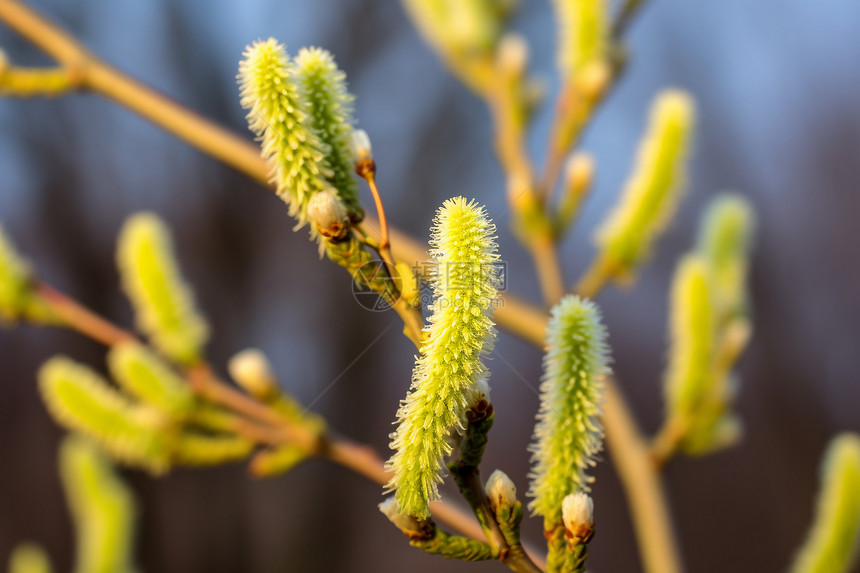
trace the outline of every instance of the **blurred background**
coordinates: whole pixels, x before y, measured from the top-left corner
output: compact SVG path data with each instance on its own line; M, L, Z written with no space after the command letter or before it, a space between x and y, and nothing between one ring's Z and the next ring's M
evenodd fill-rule
M819 457L829 437L841 430L860 431L860 260L857 222L860 217L860 4L847 0L726 0L703 2L652 0L642 12L628 36L632 59L627 73L592 125L583 144L598 160L598 181L580 224L562 249L569 283L591 260L590 233L616 198L628 171L652 96L665 86L683 87L696 97L700 114L688 195L654 259L630 293L610 288L599 299L608 324L618 378L642 426L650 432L658 427L662 414L660 378L665 365L667 292L673 265L692 244L701 208L714 193L728 189L746 193L759 212L753 268L754 340L741 365L740 410L747 432L740 446L700 460L680 459L670 464L665 480L689 571L784 571L811 518ZM137 210L155 210L172 225L181 264L214 328L209 357L220 370L233 352L258 345L269 355L284 385L343 432L375 446L385 457L396 406L408 387L414 349L402 335L396 313L371 313L354 302L346 273L319 259L305 232L294 233L284 205L273 194L116 106L92 95L78 94L51 100L0 100L0 222L46 280L120 323L130 325L130 307L120 293L114 262L114 237L126 217ZM253 0L240 3L154 0L139 2L32 0L102 58L241 134L248 134L234 81L239 57L247 42L274 35L293 52L305 45L321 45L334 52L357 97L358 124L370 133L389 219L425 238L435 208L450 195L463 194L486 204L499 225L510 290L536 302L539 295L526 254L508 232L503 178L490 146L490 121L484 105L448 74L393 0ZM142 508L137 554L143 572L496 571L499 565L450 563L415 550L376 510L381 488L329 463L316 459L279 478L254 482L241 466L198 471L176 470L162 480L127 471ZM24 327L0 332L0 564L22 539L46 545L59 572L72 567L73 534L56 472L56 446L61 433L46 413L35 388L35 371L46 358L63 352L103 370L104 349L67 331ZM528 444L537 403L540 352L503 332L497 348L517 371L498 360L490 362L497 419L485 460L486 471L500 466L525 490ZM615 473L608 462L598 465L595 491L598 531L589 564L597 572L639 571L631 524ZM554 22L546 0L524 0L512 26L530 39L534 70L546 77L550 97L554 97ZM0 46L18 64L48 64L38 51L0 24ZM550 120L548 104L536 118L529 142L539 164ZM539 542L542 524L535 518L525 524L526 537Z

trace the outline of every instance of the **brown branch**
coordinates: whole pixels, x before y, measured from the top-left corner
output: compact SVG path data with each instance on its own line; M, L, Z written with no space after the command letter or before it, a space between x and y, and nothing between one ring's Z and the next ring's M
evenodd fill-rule
M638 537L640 553L645 571L656 573L680 573L682 569L678 545L673 532L666 498L648 446L642 438L628 410L623 397L611 379L606 381L606 392L603 418L608 449L623 486L632 515L634 528Z

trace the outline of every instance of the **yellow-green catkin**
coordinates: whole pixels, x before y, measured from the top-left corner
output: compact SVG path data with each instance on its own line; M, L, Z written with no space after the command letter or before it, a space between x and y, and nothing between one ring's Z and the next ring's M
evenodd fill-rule
M755 217L752 207L744 197L731 193L722 193L712 200L708 206L700 228L697 250L707 261L712 271L717 300L723 317L745 313L747 302L746 287L749 263L749 255L755 224Z
M98 442L115 458L127 464L145 468L156 474L162 473L168 469L170 455L167 423L161 413L149 406L137 405L111 387L95 372L64 357L59 356L51 359L42 366L38 375L41 394L49 412L61 425L86 435Z
M321 48L301 48L295 59L296 75L302 98L305 103L311 125L321 143L325 146L326 159L332 173L327 179L347 208L350 218L354 222L360 221L364 214L358 194L358 185L352 174L354 170L354 163L350 145L353 129L353 105L354 97L347 89L345 73L338 68L331 53Z
M731 411L735 382L727 368L732 365L719 366L720 341L713 275L707 262L697 254L686 255L679 264L674 276L670 300L670 349L664 385L667 418L681 437L679 446L689 455L700 455L728 446L741 436L741 423Z
M494 55L504 28L504 22L511 10L510 2L495 0L402 0L408 13L425 40L437 51L452 73L471 89L484 97L489 97L492 90L498 87L494 79L496 73Z
M790 573L848 573L856 563L860 541L860 436L853 433L843 433L832 440L825 454L821 471L821 486L813 525L804 544L790 569Z
M200 467L217 465L242 460L249 456L254 447L253 443L242 437L229 435L211 435L191 432L187 432L180 435L176 440L174 452L174 460L177 464Z
M597 306L590 301L568 294L553 308L546 335L547 351L544 357L544 372L541 388L541 404L534 433L534 441L531 448L534 463L528 495L533 498L529 505L533 513L545 517L545 530L550 531L562 525L562 501L571 493L589 490L590 479L586 472L595 465L594 457L602 447L603 430L600 421L602 411L604 378L608 373L609 350L606 342L607 334Z
M311 198L317 193L331 187L327 180L335 175L326 161L326 148L314 130L298 85L296 65L290 59L284 47L273 38L263 41L258 41L247 47L239 66L238 78L241 90L241 105L248 110L247 117L250 129L259 136L262 146L262 154L270 163L278 195L288 204L290 214L298 219L300 228L307 222L307 208ZM311 225L311 236L318 237L315 227Z
M503 13L498 10L496 0L404 0L404 5L426 40L438 50L449 57L466 57L490 53L501 34Z
M590 64L605 60L609 44L609 17L607 0L552 0L559 31L558 50L558 66L563 77L573 78Z
M135 571L133 563L133 544L135 513L135 503L131 492L115 473L109 461L101 452L97 446L85 438L73 435L63 441L60 452L60 474L74 522L77 541L75 573L131 573Z
M30 543L24 543L17 546L14 550L10 558L9 565L9 573L51 573L52 569L48 556L40 546Z
M307 459L309 455L306 449L290 444L284 444L279 446L266 450L255 456L250 465L250 470L253 476L258 478L269 477L282 474L287 472L303 461Z
M194 406L194 396L188 384L159 357L137 342L125 342L112 347L108 356L108 362L112 376L124 390L146 403L150 404L171 417L181 419L185 417Z
M117 248L117 261L123 288L132 303L138 328L147 335L154 346L163 354L172 360L184 365L192 364L200 358L202 349L208 338L208 325L196 309L192 292L182 279L173 251L169 232L163 222L153 213L144 212L133 215L125 223L120 233Z
M391 447L396 451L386 465L394 474L386 489L394 491L401 513L420 518L429 517L428 502L437 499L444 458L452 452L453 443L465 426L465 412L478 378L487 373L481 357L491 350L495 337L494 324L490 317L497 294L498 262L495 228L484 208L461 197L447 200L436 214L430 243L434 269L431 281L434 293L430 321L414 368L411 390L398 409L397 429L392 435Z
M631 280L638 266L649 258L652 245L674 215L684 187L686 162L694 121L694 103L688 94L678 90L667 90L660 94L653 106L648 130L639 147L635 168L627 182L621 198L606 220L598 229L595 238L602 260L617 279Z

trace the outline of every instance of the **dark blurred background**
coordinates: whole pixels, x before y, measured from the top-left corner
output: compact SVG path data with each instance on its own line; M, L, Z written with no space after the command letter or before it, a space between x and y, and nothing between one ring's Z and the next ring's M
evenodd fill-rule
M860 4L847 0L726 0L703 2L652 0L630 33L631 65L583 143L598 159L597 189L562 253L570 282L587 266L592 250L588 238L623 184L652 97L664 86L680 86L695 95L700 115L688 198L633 292L610 289L601 297L620 381L643 427L652 432L661 420L660 376L665 364L667 294L672 266L692 242L701 208L716 191L741 190L757 206L759 220L752 278L755 318L754 342L742 362L739 406L747 431L741 445L703 460L681 459L668 468L666 483L689 571L784 571L811 518L819 457L829 437L840 430L860 430L860 325L858 236L860 164ZM413 352L393 313L370 313L354 302L345 272L319 259L305 232L294 233L284 205L273 194L118 107L89 94L50 100L0 100L0 221L46 280L121 323L130 325L130 308L120 293L113 255L115 235L128 214L153 209L172 225L182 266L214 328L209 357L221 369L233 352L252 345L267 351L285 385L342 431L385 452L396 406L409 384ZM484 106L444 70L393 0L246 1L241 3L155 0L136 2L33 0L101 57L219 122L247 135L234 77L245 44L274 35L293 52L303 45L321 45L333 51L356 93L358 122L371 136L390 220L424 237L436 205L459 193L486 203L499 224L511 290L537 301L531 264L508 230L502 178L489 144L490 122ZM325 461L313 461L280 478L253 482L242 466L196 471L177 470L162 480L127 472L142 506L138 550L142 571L157 572L495 571L500 565L446 562L413 549L376 510L381 488ZM103 369L103 348L69 332L22 327L0 333L0 564L17 542L30 539L47 545L59 572L71 568L73 536L54 464L60 431L47 415L35 389L35 371L48 356L63 352ZM524 489L541 353L504 332L497 347L518 372L496 359L490 364L497 421L485 460L487 470L501 466ZM591 569L598 572L639 571L631 523L611 464L599 464L595 492L599 531L592 545ZM554 23L546 0L525 0L513 26L531 41L534 66L554 94ZM0 46L18 64L48 64L36 50L0 24ZM548 105L536 120L529 142L537 160L541 155L550 119ZM532 541L542 538L539 520L529 520L525 532Z

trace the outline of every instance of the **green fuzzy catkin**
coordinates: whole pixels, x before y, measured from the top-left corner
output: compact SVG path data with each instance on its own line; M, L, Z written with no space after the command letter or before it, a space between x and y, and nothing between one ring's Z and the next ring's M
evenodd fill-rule
M649 257L652 244L674 215L683 190L685 166L694 120L694 103L688 94L677 90L667 90L660 94L653 105L648 132L639 146L635 169L626 184L622 197L595 235L595 240L603 260L619 279L631 278L635 269Z
M465 429L465 411L477 380L487 371L481 357L491 351L495 336L494 324L490 316L497 293L497 247L494 236L495 228L484 208L461 197L446 200L437 212L432 233L430 253L435 264L431 282L434 293L430 321L415 365L410 392L398 409L398 428L392 435L391 447L396 451L386 465L394 474L386 488L388 492L394 490L397 503L402 513L420 518L429 516L428 501L437 499L444 458L451 453L453 440Z
M290 444L286 444L268 449L255 456L250 465L250 470L253 476L260 478L284 474L309 457L307 450Z
M194 406L194 396L188 384L174 371L158 357L138 342L124 342L112 347L108 355L108 362L111 374L121 387L130 394L160 410L171 417L181 419L185 417Z
M670 349L665 387L665 398L670 418L690 422L699 410L703 400L707 397L713 376L712 369L716 342L715 337L715 305L710 270L703 259L695 255L687 255L678 265L673 279L670 304Z
M197 467L210 466L242 460L248 457L254 448L254 444L246 439L239 436L223 435L210 435L199 433L188 432L180 435L176 440L174 454L174 460L177 464Z
M748 272L750 247L755 225L755 217L752 207L745 198L737 194L723 193L714 198L708 206L700 228L697 250L708 262L711 268L718 301L724 316L746 312L746 285Z
M583 70L589 64L603 60L606 56L609 44L609 25L608 2L604 0L553 0L553 5L559 29L558 64L562 76L571 78Z
M498 40L502 30L503 12L498 9L496 0L404 0L404 5L426 40L444 55L450 58L458 58L490 53Z
M349 144L352 133L354 96L347 91L345 73L338 68L331 53L321 48L302 48L294 59L296 67L296 75L312 126L321 143L327 147L326 158L332 173L327 179L347 207L352 221L360 221L364 214L358 194L358 185L352 174L354 170L354 162Z
M579 491L588 491L591 478L587 476L587 470L595 465L594 457L602 447L603 428L600 422L603 396L603 378L608 372L609 350L606 341L607 333L602 323L598 307L594 303L569 294L553 308L547 330L547 352L544 357L544 374L541 386L541 404L534 433L534 441L531 448L534 463L528 495L533 498L528 507L533 513L544 517L547 531L551 531L562 523L562 502L567 495Z
M685 257L679 264L674 276L670 304L670 349L664 388L667 417L682 434L681 447L689 455L702 455L729 445L737 440L741 433L741 423L730 411L735 383L728 370L731 364L718 365L722 329L719 324L713 276L710 266L700 255L692 254Z
M191 364L199 359L202 348L208 339L208 325L196 309L192 292L182 279L174 255L169 233L164 223L155 214L146 212L133 215L125 223L120 233L117 249L117 260L123 287L133 306L138 328L148 336L155 347L167 357L183 365Z
M63 441L60 451L60 474L72 515L77 537L77 548L75 573L131 573L135 571L132 561L135 512L135 503L131 492L115 473L111 465L95 444L80 436L70 436Z
M89 436L101 444L113 457L127 464L145 468L155 474L163 473L168 469L170 456L168 430L161 414L150 407L137 405L111 387L95 372L64 357L60 356L51 359L42 366L38 374L40 390L48 410L61 425Z
M326 180L335 175L326 161L325 146L315 132L298 84L296 66L289 58L284 47L273 38L263 41L258 41L247 47L240 62L238 78L241 90L241 105L248 110L247 117L250 129L259 136L262 143L262 154L270 163L278 195L288 204L290 215L297 218L299 228L307 223L307 206L312 196L330 186ZM319 238L315 226L311 225L311 237Z
M14 550L10 558L9 567L9 573L51 573L52 570L48 556L40 546L30 543L24 543L17 546Z
M860 435L852 433L842 433L832 440L825 454L821 470L821 483L814 523L803 546L790 569L790 573L848 573L856 562L860 543Z

